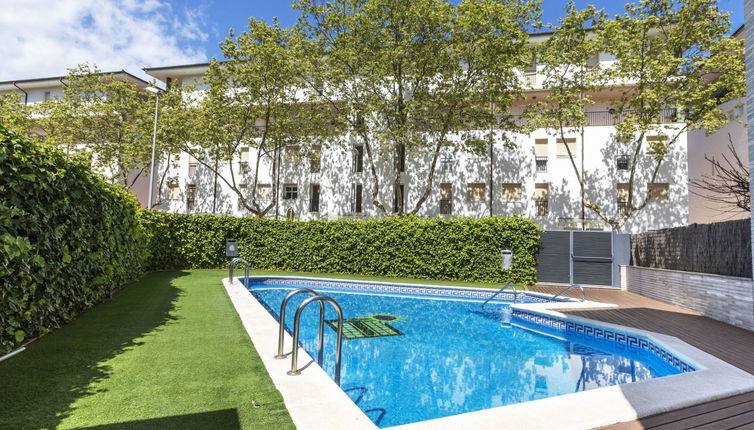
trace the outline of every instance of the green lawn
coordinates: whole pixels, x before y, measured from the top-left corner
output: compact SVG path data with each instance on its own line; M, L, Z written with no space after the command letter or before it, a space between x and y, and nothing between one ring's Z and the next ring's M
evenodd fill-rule
M109 300L88 311L69 324L29 345L25 352L0 363L0 429L77 428L110 430L131 429L282 429L294 428L280 395L274 387L220 282L228 274L225 270L155 272L126 287ZM254 271L253 274L295 275L418 283L438 285L455 285L498 288L498 284L489 284L369 277L352 275Z
M282 429L294 428L280 395L274 387L219 280L227 271L176 271L150 274L60 329L29 345L25 352L0 363L0 429L77 428L112 430L119 429Z

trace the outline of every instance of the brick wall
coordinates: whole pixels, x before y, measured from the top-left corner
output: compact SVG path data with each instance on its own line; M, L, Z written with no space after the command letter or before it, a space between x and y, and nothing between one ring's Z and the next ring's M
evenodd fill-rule
M677 306L732 325L754 331L754 284L751 279L681 271L631 266L621 266L621 275L624 289L657 300Z

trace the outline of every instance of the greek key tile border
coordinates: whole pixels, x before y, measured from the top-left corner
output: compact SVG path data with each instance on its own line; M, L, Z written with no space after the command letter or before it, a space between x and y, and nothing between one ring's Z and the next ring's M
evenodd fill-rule
M641 349L655 355L664 361L682 372L694 372L696 368L677 357L662 347L642 336L611 330L607 328L598 326L594 326L575 321L547 316L535 313L526 312L519 309L514 309L512 314L514 318L518 318L525 321L539 325L580 335L590 336L595 338Z
M493 289L488 291L476 289L433 287L435 286L412 286L389 284L324 280L302 279L268 278L257 278L252 280L252 285L275 286L290 286L294 282L296 287L305 287L313 289L320 288L339 290L357 290L365 292L393 293L426 296L431 296L453 298L488 299L498 291ZM519 293L519 299L523 297L524 301L518 303L547 303L549 299L534 295ZM495 301L512 302L514 298L513 292L503 292L495 297ZM568 301L559 299L555 301Z

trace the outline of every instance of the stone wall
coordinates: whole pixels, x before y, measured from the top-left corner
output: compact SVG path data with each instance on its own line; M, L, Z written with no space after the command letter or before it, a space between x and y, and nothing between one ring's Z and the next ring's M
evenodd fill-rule
M754 331L754 285L752 279L682 271L631 266L621 266L621 277L624 289L657 300L677 306L732 325Z

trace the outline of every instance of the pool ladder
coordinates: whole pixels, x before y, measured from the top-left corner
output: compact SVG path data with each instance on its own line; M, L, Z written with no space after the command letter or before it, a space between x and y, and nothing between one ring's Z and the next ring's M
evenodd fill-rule
M555 298L556 299L562 295L575 288L577 288L580 292L581 297L581 301L584 302L585 300L585 292L583 288L580 284L571 284L571 285L562 290L558 293L549 299L550 302L555 301Z
M512 289L514 298L513 303L517 303L518 294L519 294L517 289L512 285L509 284L504 286L487 299L482 305L483 309L485 305L492 300L497 296L502 293L507 289Z
M299 294L308 294L312 296L304 300L297 309L294 317L293 336L291 358L291 370L286 373L291 376L299 375L301 371L298 367L298 349L300 326L300 318L303 310L310 304L318 301L320 308L318 346L318 351L317 362L321 367L323 362L325 301L330 304L335 308L337 315L337 333L335 367L335 382L340 386L341 368L342 342L343 328L343 318L342 309L336 301L328 296L321 295L310 289L302 288L291 292L284 299L281 305L279 316L278 347L278 353L273 357L277 359L283 359L287 357L284 353L284 330L286 307L291 298Z
M244 272L245 277L244 278L245 282L245 286L248 287L248 280L250 272L250 265L248 261L244 259L239 257L240 258L235 258L230 262L229 269L229 275L230 283L233 284L234 272L235 267L238 263L242 263L245 267Z

